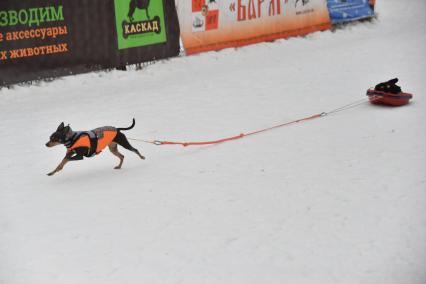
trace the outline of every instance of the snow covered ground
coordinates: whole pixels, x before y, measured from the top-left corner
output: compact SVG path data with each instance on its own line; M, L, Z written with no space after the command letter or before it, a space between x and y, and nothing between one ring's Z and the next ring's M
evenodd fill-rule
M422 0L378 0L377 5L378 19L308 36L164 61L139 71L99 73L69 77L31 87L18 87L0 90L0 284L228 283L360 283L415 284L426 283L426 106L425 102L426 44L426 2ZM132 142L148 158L144 162L132 153L122 150L126 157L122 170L112 170L118 161L107 151L94 158L68 164L63 171L52 177L45 176L59 163L64 154L63 146L49 149L43 145L60 122L70 123L74 130L88 130L102 125L127 126L136 117L136 127L127 133L129 137L147 139L188 140L207 140L231 136L329 110L364 97L366 88L395 76L399 77L403 89L416 95L410 105L397 108L380 107L367 104L329 116L219 145L202 147L158 146Z

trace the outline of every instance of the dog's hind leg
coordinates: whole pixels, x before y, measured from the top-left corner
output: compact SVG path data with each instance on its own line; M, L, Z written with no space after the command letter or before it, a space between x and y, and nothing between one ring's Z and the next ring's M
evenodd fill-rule
M117 156L120 160L119 165L113 168L116 169L121 169L122 164L124 159L124 155L123 155L119 152L117 147L117 143L113 142L108 145L109 149L113 155Z
M145 159L146 158L142 155L140 153L137 149L132 146L131 146L126 137L123 133L120 132L119 131L114 139L114 143L115 142L126 149L131 151L137 154L141 159Z

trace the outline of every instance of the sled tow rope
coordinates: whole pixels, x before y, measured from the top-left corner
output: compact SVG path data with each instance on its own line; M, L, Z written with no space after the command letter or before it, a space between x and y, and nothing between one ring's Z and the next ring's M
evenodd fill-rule
M242 133L238 135L221 139L208 141L185 142L173 141L169 141L153 140L154 141L132 138L127 138L130 140L153 144L158 146L163 145L180 145L185 147L190 146L196 146L217 144L239 139L271 130L282 127L319 118L339 112L347 110L353 108L362 104L369 101L364 97L362 100L358 100L348 104L335 109L328 112L323 112L299 119L284 123L254 131L245 133Z

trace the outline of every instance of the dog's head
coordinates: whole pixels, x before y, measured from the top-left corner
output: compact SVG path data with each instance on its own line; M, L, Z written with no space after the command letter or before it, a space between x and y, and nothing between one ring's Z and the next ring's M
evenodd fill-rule
M47 147L52 147L57 145L64 144L66 140L66 136L69 132L70 131L70 127L69 125L65 126L63 122L58 126L58 127L56 131L52 133L50 137L48 142L46 144Z

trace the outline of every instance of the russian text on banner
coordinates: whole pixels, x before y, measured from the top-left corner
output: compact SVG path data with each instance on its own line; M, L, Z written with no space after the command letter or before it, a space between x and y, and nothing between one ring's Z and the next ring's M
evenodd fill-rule
M0 86L7 85L28 81L118 67L170 57L179 55L180 50L179 39L180 35L176 9L174 1L162 0L141 1L125 0L33 0L29 1L1 0L0 5Z
M301 35L330 28L331 24L325 0L200 0L176 0L183 44L187 54L239 46L293 36Z

